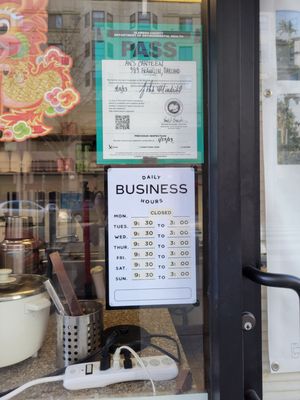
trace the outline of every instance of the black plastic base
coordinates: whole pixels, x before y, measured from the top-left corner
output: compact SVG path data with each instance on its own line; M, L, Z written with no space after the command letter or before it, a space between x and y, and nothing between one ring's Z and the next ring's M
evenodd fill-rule
M117 347L124 345L126 345L130 347L137 352L150 345L150 335L144 328L134 325L118 325L105 329L102 334L102 342L104 347L106 342L106 341L111 335L116 334L112 344L110 345L109 350L110 353L114 353Z

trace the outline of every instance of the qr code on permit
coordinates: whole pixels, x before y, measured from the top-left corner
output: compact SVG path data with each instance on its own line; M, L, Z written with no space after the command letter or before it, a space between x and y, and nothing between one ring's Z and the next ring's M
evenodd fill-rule
M127 130L130 129L130 116L128 115L115 115L115 129L123 130Z

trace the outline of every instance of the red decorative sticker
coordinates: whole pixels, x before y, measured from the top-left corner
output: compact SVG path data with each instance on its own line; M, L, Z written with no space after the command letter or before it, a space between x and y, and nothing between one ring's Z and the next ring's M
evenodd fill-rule
M50 46L44 52L41 48L47 45L48 15L46 11L48 0L13 0L1 2L0 7L0 141L23 141L30 138L34 138L48 134L52 130L52 126L47 126L44 120L45 117L52 117L61 116L67 113L79 103L80 99L79 92L74 88L70 72L72 65L72 58L56 47Z

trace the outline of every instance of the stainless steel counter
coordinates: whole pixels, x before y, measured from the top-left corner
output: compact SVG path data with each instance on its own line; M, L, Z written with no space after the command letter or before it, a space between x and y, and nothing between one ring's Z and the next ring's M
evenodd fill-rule
M122 383L112 385L104 388L75 391L69 391L63 388L62 382L51 383L35 386L13 398L17 400L45 399L49 400L80 399L96 399L106 397L120 397L144 395L152 395L152 389L149 380L136 382ZM31 358L15 365L0 369L0 392L10 389L23 384L29 381L56 371L56 320L55 315L51 315L47 335L44 343L36 358ZM125 324L132 324L142 326L151 334L163 334L171 336L176 339L178 339L176 332L169 313L167 309L152 309L104 311L104 328L116 325ZM182 386L182 378L188 369L186 358L181 347L182 359L181 369L182 375L176 380L160 382L155 383L157 394L174 394L182 390L178 387ZM171 353L176 354L176 346L171 342L164 339L155 339L154 343L160 346ZM141 353L144 355L159 354L155 349L147 348ZM192 384L188 392L196 392L195 386Z

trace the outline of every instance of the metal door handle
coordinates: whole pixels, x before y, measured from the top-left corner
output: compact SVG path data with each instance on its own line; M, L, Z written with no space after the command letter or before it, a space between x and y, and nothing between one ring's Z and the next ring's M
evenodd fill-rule
M264 286L284 288L290 289L294 290L297 294L300 301L300 279L293 275L281 274L269 273L260 271L259 269L252 266L247 266L243 268L243 275L248 278L254 282Z
M294 290L297 294L300 302L300 279L297 277L292 275L263 272L256 268L252 266L243 267L243 275L254 282L261 285L272 287L285 288ZM250 389L245 392L245 400L260 400L257 394L254 390Z

